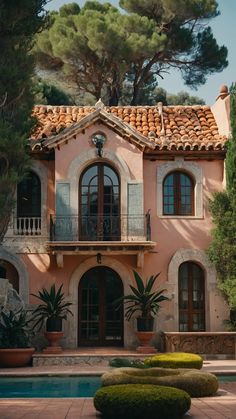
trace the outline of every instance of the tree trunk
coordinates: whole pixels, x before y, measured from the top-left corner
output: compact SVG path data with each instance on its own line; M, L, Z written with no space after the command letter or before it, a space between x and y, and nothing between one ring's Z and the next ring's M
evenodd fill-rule
M137 84L138 85L134 85L133 90L133 94L132 99L130 104L132 105L130 106L136 106L138 101L139 95L140 86Z

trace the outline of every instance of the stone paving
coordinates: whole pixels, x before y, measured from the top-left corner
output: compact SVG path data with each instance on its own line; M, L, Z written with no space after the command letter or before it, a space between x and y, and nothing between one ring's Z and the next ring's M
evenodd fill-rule
M3 419L87 419L95 419L102 416L94 410L92 398L83 398L45 399L0 399L0 418ZM197 399L192 399L192 405L190 411L185 415L184 419L236 419L236 382L229 382L227 383L220 383L220 389L216 396ZM91 373L91 372L99 374L109 367L86 367L82 372L81 367L66 367L52 366L50 367L41 367L14 369L0 369L0 376L7 375L23 375L27 376L32 375L33 372L38 375L65 374L63 375ZM213 372L229 374L236 373L236 360L222 361L205 361L203 369Z

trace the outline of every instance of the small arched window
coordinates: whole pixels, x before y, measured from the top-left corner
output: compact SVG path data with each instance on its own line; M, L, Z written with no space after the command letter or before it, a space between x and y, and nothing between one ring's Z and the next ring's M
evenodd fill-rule
M201 331L205 331L205 285L204 272L200 266L195 263L191 262L185 262L180 265L179 270L179 332Z
M17 191L17 217L41 217L41 183L39 178L34 172L29 172L25 178L18 184Z
M184 172L176 171L172 172L165 177L163 184L163 215L194 215L194 184L192 178Z

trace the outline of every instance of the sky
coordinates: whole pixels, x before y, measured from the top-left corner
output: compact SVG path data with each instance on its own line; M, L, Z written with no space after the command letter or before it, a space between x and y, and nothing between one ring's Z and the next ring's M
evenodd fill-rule
M227 68L223 71L219 73L215 73L207 78L205 85L198 87L197 90L190 89L189 87L185 86L178 71L173 71L169 74L165 76L165 79L159 81L159 87L166 89L170 93L177 93L182 90L188 91L190 95L195 95L204 99L207 104L211 105L214 103L219 91L221 85L226 84L229 88L232 82L236 82L236 0L218 0L219 10L221 15L213 19L209 23L213 31L213 33L219 46L224 45L228 48L228 59L229 63ZM64 4L73 2L77 2L80 6L84 6L85 0L51 0L47 5L47 10L57 10ZM104 1L100 0L101 3L108 1L115 6L119 6L119 0L108 0Z

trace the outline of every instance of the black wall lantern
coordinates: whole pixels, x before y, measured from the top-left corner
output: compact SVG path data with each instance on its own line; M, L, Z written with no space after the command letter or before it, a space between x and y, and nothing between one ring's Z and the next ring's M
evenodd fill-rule
M97 152L99 157L102 157L103 151L103 147L106 140L105 134L97 133L92 136L92 142L95 146L97 148Z
M97 263L100 264L102 263L102 257L101 253L97 253Z

